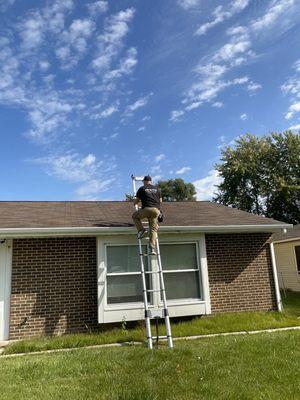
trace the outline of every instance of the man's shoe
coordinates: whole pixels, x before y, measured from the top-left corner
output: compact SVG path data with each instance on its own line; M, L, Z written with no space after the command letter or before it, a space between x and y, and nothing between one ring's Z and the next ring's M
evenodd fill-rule
M155 249L156 248L150 248L150 253L148 254L153 255L157 255L157 253Z
M138 231L138 236L137 234L138 239L142 239L146 233L147 232L146 229L142 228L144 229L142 229Z

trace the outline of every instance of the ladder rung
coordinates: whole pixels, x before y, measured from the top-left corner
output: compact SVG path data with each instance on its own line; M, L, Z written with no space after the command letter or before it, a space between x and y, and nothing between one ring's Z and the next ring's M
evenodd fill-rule
M169 336L164 335L162 336L152 336L152 339L158 339L156 338L161 339L168 339Z
M141 253L138 255L146 257L149 255L147 254Z
M163 271L144 271L145 274L151 274L160 273Z
M149 292L160 292L164 289L147 289L144 291Z

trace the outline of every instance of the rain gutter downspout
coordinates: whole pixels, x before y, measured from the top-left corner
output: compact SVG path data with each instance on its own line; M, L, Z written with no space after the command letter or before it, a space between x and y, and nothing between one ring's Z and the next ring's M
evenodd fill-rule
M278 311L282 312L283 311L283 307L281 297L278 280L277 268L276 263L275 253L274 248L274 244L272 243L270 243L271 260L273 273L275 289L276 302L277 304Z

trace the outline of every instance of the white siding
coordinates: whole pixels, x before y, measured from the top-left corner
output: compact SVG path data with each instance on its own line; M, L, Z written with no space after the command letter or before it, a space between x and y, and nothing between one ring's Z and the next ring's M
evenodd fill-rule
M281 288L284 288L296 291L300 291L300 274L298 274L297 267L295 252L295 246L300 246L300 239L298 240L280 243L274 243L275 254L278 271L279 284Z

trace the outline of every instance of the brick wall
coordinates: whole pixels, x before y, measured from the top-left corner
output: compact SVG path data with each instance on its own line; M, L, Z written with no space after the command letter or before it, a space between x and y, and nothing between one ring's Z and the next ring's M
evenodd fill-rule
M26 337L44 335L53 335L99 329L97 322L97 294L96 239L91 237L70 238L17 239L13 241L13 253L10 339L16 339ZM265 244L269 234L207 234L206 240L211 300L213 313L253 310L269 310L276 308L272 271L269 250L269 246Z
M275 293L269 246L266 242L270 235L263 233L246 234L206 234L206 241L208 268L211 299L212 313L245 311L258 310L263 311L276 309Z
M70 238L17 239L13 241L13 252L10 332L10 339L16 339L24 337L86 331L97 327L97 284L96 239L92 237L77 237Z

